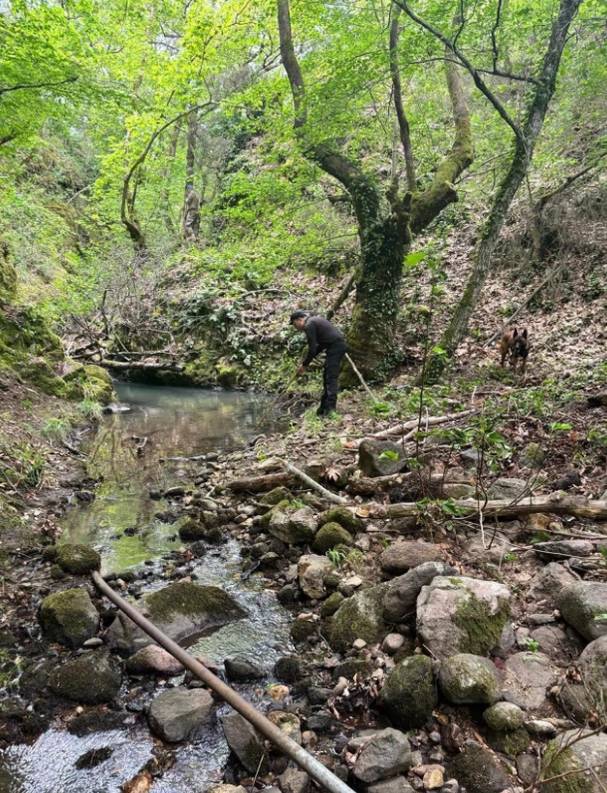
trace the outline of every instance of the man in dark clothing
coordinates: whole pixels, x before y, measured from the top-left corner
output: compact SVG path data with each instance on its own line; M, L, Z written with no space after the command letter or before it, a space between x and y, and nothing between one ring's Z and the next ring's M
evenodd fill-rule
M318 316L309 316L303 311L299 310L292 313L290 323L298 330L306 334L308 345L308 352L298 370L298 375L303 374L307 367L316 356L322 352L326 353L323 376L323 392L320 405L317 411L317 415L321 416L329 414L336 409L338 386L338 379L341 363L347 350L345 340L342 332L325 318Z

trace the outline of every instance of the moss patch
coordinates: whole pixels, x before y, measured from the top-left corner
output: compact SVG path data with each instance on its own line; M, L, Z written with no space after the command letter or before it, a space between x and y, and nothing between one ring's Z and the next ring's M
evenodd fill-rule
M328 640L332 648L338 651L343 651L350 648L352 644L357 638L361 638L369 644L374 644L381 639L386 629L383 619L383 597L386 589L385 585L381 584L358 593L345 600L331 619L328 628Z
M575 773L576 769L580 768L580 763L572 750L568 748L561 749L552 741L545 751L542 764L542 780L541 787L542 793L594 793L594 786L591 778L586 775L582 769ZM555 778L563 774L567 775Z
M83 575L92 571L100 568L101 559L99 554L92 548L86 545L65 543L59 546L57 552L57 564L66 572L78 575Z
M430 658L423 655L413 655L399 662L388 677L381 693L380 702L395 723L404 729L419 727L426 723L438 701L437 691Z
M189 582L175 582L156 592L150 594L145 599L151 618L160 622L164 622L168 620L174 615L196 616L202 614L207 614L218 621L230 619L237 619L244 616L244 612L225 591L217 587L209 586L202 586Z
M339 545L351 546L353 542L353 538L349 531L336 522L330 522L323 525L316 534L313 544L313 549L318 553L323 553Z
M454 619L455 623L466 636L460 647L460 651L476 655L485 655L499 643L503 629L511 615L508 603L502 604L496 613L491 613L487 604L477 598L472 593L458 606Z

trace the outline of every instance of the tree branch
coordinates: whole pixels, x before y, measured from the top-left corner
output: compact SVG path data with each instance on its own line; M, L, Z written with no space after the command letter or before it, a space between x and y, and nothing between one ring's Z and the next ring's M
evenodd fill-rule
M483 93L502 118L511 128L518 139L522 140L522 132L518 124L511 116L503 104L491 90L482 78L479 72L457 47L455 43L447 38L443 33L412 11L406 0L395 0L410 18L440 41L456 57L460 64L466 68L478 89Z
M416 190L416 181L415 166L410 136L410 130L403 103L402 88L398 58L398 47L400 35L399 18L402 10L398 5L392 4L392 19L390 28L389 43L390 68L393 90L393 97L399 132L404 155L408 189L412 192Z
M361 169L327 143L309 143L304 133L307 117L305 87L303 76L295 51L293 42L289 0L277 0L277 13L279 32L281 59L290 84L294 109L294 128L305 151L324 171L338 180L350 194L360 230L363 236L371 222L376 219L379 211L379 197L374 186Z
M59 81L53 81L28 84L17 84L13 86L5 87L0 87L0 95L19 90L29 90L50 87L55 87L78 81L78 76L72 76Z

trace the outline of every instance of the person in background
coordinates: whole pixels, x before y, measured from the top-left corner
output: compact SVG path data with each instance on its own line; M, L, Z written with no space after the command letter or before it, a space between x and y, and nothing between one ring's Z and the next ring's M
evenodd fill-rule
M183 236L186 241L195 242L198 238L200 223L200 208L201 200L199 195L195 190L192 182L187 182L186 187L183 221Z
M300 377L315 357L321 353L325 352L325 359L323 377L323 391L319 408L316 415L327 416L336 410L338 387L338 380L341 364L347 350L345 339L342 331L322 316L311 316L301 310L295 310L290 317L290 324L306 335L308 346L307 354L296 372Z

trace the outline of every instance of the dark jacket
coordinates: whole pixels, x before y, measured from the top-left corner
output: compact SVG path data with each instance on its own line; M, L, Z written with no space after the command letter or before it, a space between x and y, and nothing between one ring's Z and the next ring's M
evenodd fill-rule
M345 340L342 332L329 321L323 317L317 316L307 318L304 328L308 343L308 352L302 364L306 366L320 353L335 345L345 347Z

